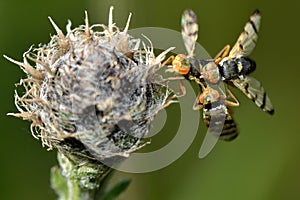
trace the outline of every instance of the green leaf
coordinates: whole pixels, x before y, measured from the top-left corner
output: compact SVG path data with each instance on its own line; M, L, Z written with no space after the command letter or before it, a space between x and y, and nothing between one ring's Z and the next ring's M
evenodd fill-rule
M131 180L127 179L124 180L118 183L109 191L105 194L103 200L113 200L118 196L124 191L125 191L129 184L130 184Z

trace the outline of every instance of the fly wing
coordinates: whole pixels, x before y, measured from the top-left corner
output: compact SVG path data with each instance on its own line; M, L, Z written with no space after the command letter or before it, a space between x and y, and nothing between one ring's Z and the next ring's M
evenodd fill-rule
M181 31L184 43L185 46L189 57L193 57L196 41L198 37L198 28L197 17L195 13L191 10L185 10L182 16L181 23L182 30Z
M219 139L226 141L230 141L234 139L238 136L238 133L237 126L232 117L227 107L223 104L216 107L213 107L209 110L204 109L203 112L203 118L204 122L209 129L208 128L209 133L215 136L219 137Z
M254 78L253 77L245 76L245 78L243 79L237 79L231 80L234 86L241 90L246 96L250 99L259 107L264 111L270 113L268 114L272 114L274 113L274 109L272 104L265 90L260 82Z
M250 17L249 21L245 24L244 30L240 35L237 41L230 52L229 55L230 58L234 58L238 56L248 56L253 50L255 48L258 37L258 33L260 25L261 17L260 13L257 9Z
M199 158L203 158L211 151L218 141L219 140L230 141L234 139L238 136L238 133L236 125L227 109L225 105L223 104L222 106L212 107L212 109L203 109L203 117L204 121L208 128L207 134L206 135L201 146L199 153Z

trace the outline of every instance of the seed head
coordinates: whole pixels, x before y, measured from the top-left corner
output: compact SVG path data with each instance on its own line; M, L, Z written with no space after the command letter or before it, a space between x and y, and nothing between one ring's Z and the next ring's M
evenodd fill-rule
M15 103L19 113L9 114L31 121L31 131L33 136L41 139L43 145L50 149L55 148L67 156L78 156L98 161L119 156L124 157L141 146L142 139L149 131L151 122L157 113L172 102L173 94L169 88L160 82L161 78L156 72L161 67L161 63L167 50L155 58L152 46L148 47L143 43L143 50L140 46L141 40L132 38L127 32L129 26L130 16L123 32L113 23L111 6L108 25L97 24L90 26L86 12L85 25L72 29L70 20L66 26L67 34L63 33L50 17L49 18L56 32L52 37L49 43L35 48L30 48L23 56L23 62L19 62L5 56L10 61L20 66L27 75L26 79L21 79L19 84L25 88L25 94L19 95L16 91L15 98ZM28 60L33 61L31 65Z

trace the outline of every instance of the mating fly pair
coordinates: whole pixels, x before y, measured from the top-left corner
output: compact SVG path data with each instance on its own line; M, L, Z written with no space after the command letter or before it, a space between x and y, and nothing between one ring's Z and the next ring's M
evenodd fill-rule
M258 10L251 15L237 41L231 50L228 44L216 55L214 59L198 59L194 58L194 51L196 42L198 35L198 26L196 14L191 10L187 10L183 12L181 24L182 26L182 36L188 55L180 54L171 57L164 63L172 63L166 71L173 72L182 75L187 79L191 81L195 81L199 86L201 91L196 100L193 107L194 110L203 109L203 119L206 125L210 127L210 132L215 135L220 136L220 139L230 141L237 137L238 133L235 123L227 106L239 106L239 102L226 85L222 88L220 83L222 81L240 90L259 107L264 111L273 114L274 110L271 102L260 82L247 75L255 70L256 66L254 61L247 57L253 50L256 44L261 17ZM180 85L182 91L185 91L184 86Z

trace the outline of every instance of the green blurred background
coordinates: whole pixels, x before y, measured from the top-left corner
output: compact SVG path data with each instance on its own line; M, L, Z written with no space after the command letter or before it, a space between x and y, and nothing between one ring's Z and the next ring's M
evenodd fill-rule
M65 0L40 1L36 0L0 0L0 55L6 54L20 61L23 54L32 44L47 43L54 32L46 16L51 16L60 27L64 28L68 19L72 20L74 27L84 23L84 10L88 10L91 23L106 23L110 4L115 6L114 15L115 22L123 28L129 12L133 13L131 28L144 27L162 27L180 31L180 19L182 11L187 8L191 8L197 13L200 26L199 41L210 54L214 55L226 44L234 43L253 10L257 8L261 10L263 18L257 47L251 56L258 63L257 70L252 75L263 83L275 107L275 116L270 116L260 110L250 101L234 89L242 105L234 111L241 135L232 143L219 142L210 155L203 159L198 159L198 152L206 130L202 122L200 122L199 133L191 146L180 159L161 170L144 174L115 173L114 178L117 182L125 177L132 179L132 183L120 199L144 200L161 199L167 200L222 199L239 200L300 199L300 127L297 123L299 112L299 37L300 1L289 0L283 1L241 0L197 0L172 1L168 0L85 0L81 1ZM14 99L14 86L24 74L18 67L0 57L0 63L2 71L0 109L1 125L0 156L1 160L0 169L0 199L48 200L57 198L49 185L50 167L56 164L55 151L49 152L42 148L40 142L30 136L29 123L16 118L6 116L6 112L15 112ZM153 146L161 146L169 140L160 136L152 138ZM179 107L173 106L168 109L169 112L177 112ZM172 135L169 130L167 138L171 139ZM172 123L166 124L172 128Z

